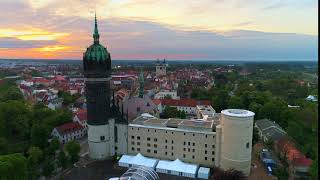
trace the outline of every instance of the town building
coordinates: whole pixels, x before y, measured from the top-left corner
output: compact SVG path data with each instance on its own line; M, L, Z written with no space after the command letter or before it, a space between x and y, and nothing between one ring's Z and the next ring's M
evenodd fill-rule
M154 95L154 99L163 99L167 98L170 99L168 98L173 99L179 99L181 98L177 95L177 91L175 90L162 90L160 91Z
M148 113L154 116L159 116L159 112L156 105L153 102L149 96L144 94L144 82L143 73L142 71L139 77L139 86L140 84L139 91L139 95L137 96L131 96L123 102L123 106L126 113L127 111L128 116L128 120L131 121L137 117L144 113Z
M73 140L79 139L84 136L86 135L86 129L81 125L77 122L69 122L71 123L67 123L54 128L52 131L51 136L54 137L58 138L59 142L63 144Z
M165 76L166 74L166 70L167 64L165 59L163 59L163 62L160 62L158 58L157 60L156 65L156 76Z
M289 166L289 179L303 179L301 178L307 179L309 176L309 171L311 167L313 161L309 158L306 157L297 147L293 141L293 140L288 137L284 137L284 138L277 140L274 144L274 148L277 153L279 153L280 156L285 159Z
M257 128L260 138L265 142L272 141L276 141L286 136L286 132L276 123L275 122L268 119L260 119L255 122L255 128Z
M187 115L196 116L197 114L197 106L200 105L204 105L212 108L210 105L210 101L204 100L199 100L183 98L184 99L156 99L153 101L158 103L156 104L159 104L158 101L160 102L161 106L159 109L160 111L160 113L168 106L177 108L177 110L184 111ZM199 118L201 118L200 116Z
M75 122L77 122L81 125L87 130L88 127L87 122L87 113L86 109L79 109L75 114L73 118L74 123Z

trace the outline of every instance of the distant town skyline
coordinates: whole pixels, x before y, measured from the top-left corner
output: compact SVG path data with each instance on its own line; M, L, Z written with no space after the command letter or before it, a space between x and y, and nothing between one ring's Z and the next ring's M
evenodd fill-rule
M314 0L268 0L229 0L173 1L165 0L161 1L151 0L90 0L74 1L50 0L1 0L0 5L0 35L0 58L49 59L82 59L82 54L92 42L94 11L96 10L99 24L100 42L107 47L113 59L157 59L214 60L317 60L318 46L318 2Z

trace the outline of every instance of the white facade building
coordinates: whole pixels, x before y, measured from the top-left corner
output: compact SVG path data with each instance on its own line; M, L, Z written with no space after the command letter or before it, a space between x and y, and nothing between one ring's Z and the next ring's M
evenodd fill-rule
M154 99L163 99L167 96L170 96L172 100L173 99L179 99L181 98L177 95L177 91L175 90L164 90L162 91L161 91L156 94L155 93Z
M70 141L78 139L86 135L86 131L85 128L78 123L76 122L70 122L54 128L52 131L51 135L54 137L57 137L60 143L64 144Z

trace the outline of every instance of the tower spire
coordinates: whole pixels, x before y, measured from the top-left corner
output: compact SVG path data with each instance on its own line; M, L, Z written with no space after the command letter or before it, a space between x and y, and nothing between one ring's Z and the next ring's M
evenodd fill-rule
M95 11L95 24L93 37L94 41L95 44L99 44L99 35L97 22L96 13Z
M142 98L143 98L144 94L144 77L142 67L140 70L139 83L140 83L139 92L139 97Z

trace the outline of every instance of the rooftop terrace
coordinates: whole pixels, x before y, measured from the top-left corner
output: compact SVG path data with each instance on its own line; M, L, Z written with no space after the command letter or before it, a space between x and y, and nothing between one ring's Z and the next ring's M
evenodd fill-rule
M189 130L200 131L213 132L215 131L215 127L219 124L220 120L220 114L216 113L213 118L209 120L197 119L181 119L173 118L165 119L161 119L154 117L146 117L140 116L133 120L132 125L139 125L152 127L165 128L173 128L183 130Z

